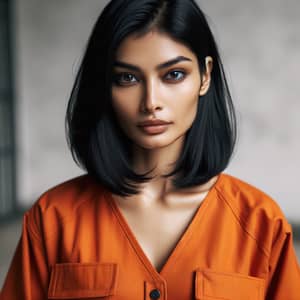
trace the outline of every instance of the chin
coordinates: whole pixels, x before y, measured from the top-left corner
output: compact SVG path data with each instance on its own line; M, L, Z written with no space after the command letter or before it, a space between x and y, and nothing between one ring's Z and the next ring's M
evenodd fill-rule
M135 142L136 146L140 147L141 148L149 150L153 150L161 148L168 146L168 144L167 143L159 142L147 142L149 143L143 142Z
M164 137L152 136L154 137L145 138L137 140L134 141L134 142L138 147L149 150L153 150L170 146L171 145L175 142L177 141L178 143L178 138L174 138L172 139Z

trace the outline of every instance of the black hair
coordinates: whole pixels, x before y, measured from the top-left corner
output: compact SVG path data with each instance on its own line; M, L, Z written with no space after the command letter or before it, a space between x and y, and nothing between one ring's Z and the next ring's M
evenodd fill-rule
M104 8L93 29L85 53L78 71L67 108L66 121L67 138L74 160L104 186L114 193L122 196L139 193L139 184L152 178L146 174L137 174L132 170L131 142L121 129L114 113L111 98L112 74L115 54L121 42L129 35L135 33L141 35L153 29L165 33L175 40L184 44L197 56L201 75L205 68L205 57L211 56L213 60L210 88L198 104L197 114L191 127L186 134L184 146L180 157L176 163L173 172L164 176L173 176L173 184L179 188L189 187L204 183L224 170L227 166L232 155L236 139L236 120L234 108L217 46L204 14L193 0L113 0Z

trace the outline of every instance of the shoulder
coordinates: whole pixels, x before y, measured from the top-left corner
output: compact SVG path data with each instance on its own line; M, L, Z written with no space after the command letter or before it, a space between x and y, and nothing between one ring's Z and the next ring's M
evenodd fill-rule
M88 175L83 175L78 177L71 179L51 188L40 196L38 200L35 204L41 208L44 211L51 209L57 209L61 210L70 209L76 209L76 207L81 205L82 202L85 202L102 195L107 192L95 179Z
M220 175L219 181L216 185L217 194L219 199L224 202L227 207L231 210L233 218L235 218L240 227L252 238L256 240L263 248L269 250L275 238L291 233L291 228L282 211L274 199L258 188L236 177L224 173Z
M26 224L34 230L48 227L51 232L52 231L51 227L58 226L77 219L80 214L89 214L97 207L101 205L101 201L109 192L93 178L88 175L83 175L69 180L51 188L40 196L39 198L30 209L25 213Z
M249 214L249 213L258 212L265 214L270 219L282 216L282 212L280 208L274 199L258 188L240 179L230 175L222 173L221 175L220 182L217 187L217 190L220 196L237 212L245 216Z

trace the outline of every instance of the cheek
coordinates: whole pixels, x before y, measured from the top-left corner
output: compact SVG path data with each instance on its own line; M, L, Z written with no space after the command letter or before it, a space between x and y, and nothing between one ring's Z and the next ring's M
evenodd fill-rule
M194 101L190 101L189 105L186 105L183 107L178 111L178 115L182 117L180 118L178 118L180 123L179 123L183 130L185 130L189 129L192 125L195 119L197 111L198 103L198 98L194 97L196 98L192 99Z
M136 98L137 100L137 95L135 95L136 93L129 92L128 90L122 90L118 89L115 92L113 88L112 95L112 102L113 108L115 112L119 119L124 120L126 120L130 119L134 115L138 108Z
M173 104L173 111L177 113L176 114L178 117L178 121L183 125L187 125L185 126L191 125L196 115L199 99L199 90L194 86L198 86L194 81L193 83L187 84L181 87L182 88L174 93L175 97Z

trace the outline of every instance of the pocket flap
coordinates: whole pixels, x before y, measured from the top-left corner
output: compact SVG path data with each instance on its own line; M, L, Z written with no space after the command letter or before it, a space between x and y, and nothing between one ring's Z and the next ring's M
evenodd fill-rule
M254 277L240 274L232 273L222 273L216 272L209 270L202 270L198 269L196 272L196 278L195 287L196 299L201 300L210 300L214 299L231 300L259 300L264 299L264 286L265 280L261 278Z
M115 294L116 285L118 272L118 268L117 264L109 263L63 263L54 265L52 269L48 294L48 299L88 298L103 297L113 295Z

